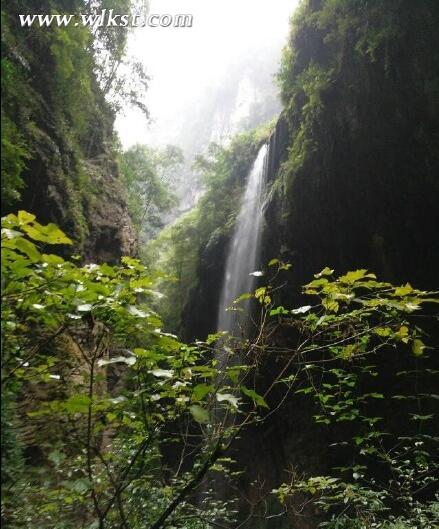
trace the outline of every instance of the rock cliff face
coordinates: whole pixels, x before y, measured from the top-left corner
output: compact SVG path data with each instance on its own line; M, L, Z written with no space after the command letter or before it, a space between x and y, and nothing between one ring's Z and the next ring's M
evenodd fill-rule
M29 12L29 6L20 0L11 0L2 12L2 188L7 198L1 204L6 213L22 208L35 213L42 222L52 221L60 225L75 242L74 252L81 254L86 261L116 261L124 254L133 254L136 250L136 238L129 219L123 190L119 181L114 142L114 111L106 100L97 78L98 67L93 51L93 37L86 27L19 27L18 14ZM48 13L65 9L55 0L44 0L40 6L40 12ZM82 3L75 0L68 6L72 12L80 11Z
M52 221L58 224L75 239L76 249L86 262L116 262L122 255L133 255L136 251L136 236L129 217L123 189L118 177L118 169L115 157L105 141L97 142L87 156L79 155L69 146L64 137L43 123L31 158L23 174L25 186L20 203L21 208L34 212L42 222ZM49 129L45 133L43 127Z
M439 179L439 59L433 51L439 49L439 3L425 0L418 2L415 10L409 1L367 2L330 2L312 0L303 2L293 24L280 75L285 108L271 137L267 179L269 194L261 264L279 256L293 265L280 300L286 307L300 300L300 287L327 265L339 274L359 268L368 268L381 278L397 284L409 282L421 288L437 289L439 263ZM312 406L294 396L279 418L275 415L256 430L246 434L242 442L245 449L237 449L237 458L250 474L249 481L263 475L267 489L278 483L283 471L292 465L300 471L323 472L337 462L328 447L341 432L323 430L308 420L313 414ZM227 242L225 238L214 245L215 251L204 253L200 264L200 283L197 294L209 290L212 277L221 277ZM290 521L285 527L307 528L316 526L316 518L309 514ZM274 376L277 366L268 361L262 370L261 387ZM214 330L216 322L209 313L203 313L202 332ZM397 358L382 366L383 380L396 369ZM192 313L187 323L193 336L197 316ZM267 522L260 527L280 527L277 522ZM389 428L393 423L389 412Z
M304 2L293 24L280 75L285 107L270 138L267 182L268 198L261 264L277 256L291 263L290 286L296 292L315 273L328 265L339 273L351 269L367 267L384 279L397 283L409 281L422 288L436 288L439 257L437 227L439 223L439 98L439 65L437 57L428 50L439 49L439 34L435 29L439 19L439 4L427 1L419 2L416 10L411 10L410 3L401 0L371 5L360 2L326 2L313 0ZM221 276L229 238L213 236L200 257L198 292L210 292ZM204 312L201 332L214 330L215 320ZM190 313L186 325L192 325Z
M281 75L285 108L271 141L270 179L273 183L272 196L267 213L265 256L269 258L281 254L294 265L293 283L301 284L322 267L329 266L340 272L360 267L372 269L383 278L395 282L410 281L422 287L436 287L439 258L437 228L439 217L437 205L439 196L439 108L438 104L439 68L438 59L430 51L439 47L439 35L435 28L439 20L439 6L433 2L421 1L413 11L409 2L395 1L371 5L363 2L329 2L311 1L304 3L293 25L289 51L285 54Z

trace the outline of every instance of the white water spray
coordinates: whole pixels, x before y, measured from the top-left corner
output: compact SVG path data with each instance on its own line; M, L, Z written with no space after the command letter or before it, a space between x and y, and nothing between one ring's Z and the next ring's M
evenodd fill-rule
M242 294L252 292L256 278L252 274L255 270L259 259L263 216L263 193L266 169L266 161L268 148L265 144L260 150L249 175L237 220L234 234L229 249L219 307L217 329L221 331L236 332L240 329L245 333L249 322L249 316L246 310L243 318L239 319L239 313L235 311L226 309L232 305L233 301ZM241 304L241 308L248 309L245 304Z

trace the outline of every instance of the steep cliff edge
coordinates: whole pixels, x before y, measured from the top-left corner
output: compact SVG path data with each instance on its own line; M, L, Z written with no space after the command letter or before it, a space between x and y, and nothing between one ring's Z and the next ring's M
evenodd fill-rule
M437 227L439 223L439 59L433 51L439 49L439 3L421 0L413 10L411 2L401 0L376 2L308 0L303 2L292 22L291 34L279 74L284 108L270 139L267 182L268 201L261 265L278 256L293 265L287 276L287 285L277 293L278 301L288 307L300 301L300 288L327 265L339 273L367 267L381 278L397 284L410 283L424 289L437 289L439 254ZM325 473L333 466L346 463L329 446L347 435L343 427L325 428L309 419L316 413L313 404L299 395L291 396L281 414L274 414L263 424L244 434L235 456L248 473L239 488L246 491L250 482L262 477L268 490L285 477L284 470L292 468L299 473ZM189 337L201 337L217 328L214 311L198 310L200 296L210 304L212 300L212 280L218 283L227 253L227 237L220 240L213 237L199 257L198 283L185 310L185 324ZM382 388L399 386L394 373L412 367L412 360L390 355L378 365ZM308 510L282 525L277 519L260 523L260 527L315 528L318 518ZM260 390L276 378L280 365L273 358L260 367ZM381 407L388 429L397 431L402 424L389 401ZM292 344L288 336L277 336L277 341L287 347ZM430 329L432 341L438 332Z
M285 147L272 150L270 181L274 182L267 217L265 252L267 258L283 253L284 258L293 263L294 282L300 285L316 271L328 265L340 272L358 267L366 267L375 271L382 277L395 282L410 281L426 288L435 286L439 261L436 228L438 224L439 172L439 60L430 50L438 49L439 6L435 2L421 1L413 11L409 2L399 1L377 3L308 1L303 3L292 23L292 30L279 75L285 108L272 141Z
M439 6L434 2L422 0L413 11L409 3L401 0L383 3L347 2L327 2L312 0L302 3L292 22L289 42L285 49L279 78L284 105L284 109L270 138L267 183L268 199L261 265L276 256L292 263L289 282L295 292L317 271L328 265L339 273L361 267L372 269L383 278L397 283L409 281L423 288L435 288L439 260L438 238L436 228L439 223L439 147L439 59L430 51L439 47ZM192 295L194 299L207 289L209 278L220 277L228 238L212 237L211 245L216 251L200 253L199 290ZM196 310L187 311L186 326L191 328L190 336L195 336L190 316L196 317ZM203 322L203 331L215 329L216 321Z
M6 192L2 201L2 208L6 213L20 208L34 212L43 222L52 221L61 226L75 240L75 251L81 254L86 261L117 261L121 255L130 255L136 251L136 238L129 218L123 189L119 181L114 142L114 111L105 99L103 91L97 80L92 35L88 28L68 26L33 27L20 27L18 13L28 13L28 7L15 0L2 8L2 36L2 187ZM56 2L48 2L41 6L41 12L51 13L60 7ZM70 7L72 12L80 8L81 3L74 2Z

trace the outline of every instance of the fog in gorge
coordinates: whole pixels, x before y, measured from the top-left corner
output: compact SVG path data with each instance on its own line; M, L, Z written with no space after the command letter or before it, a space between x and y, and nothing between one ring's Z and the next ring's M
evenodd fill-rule
M268 121L280 112L280 105L275 77L279 65L282 48L286 41L289 17L297 4L297 0L278 0L271 2L260 0L151 0L149 13L170 14L188 13L193 15L193 28L138 28L132 30L129 43L129 54L142 62L151 80L145 102L152 119L149 124L140 111L129 109L117 119L116 125L124 148L140 143L155 147L172 144L182 148L186 161L181 173L175 176L174 186L181 204L176 213L190 208L199 196L200 186L190 168L195 155L204 151L210 142L225 143L233 135Z

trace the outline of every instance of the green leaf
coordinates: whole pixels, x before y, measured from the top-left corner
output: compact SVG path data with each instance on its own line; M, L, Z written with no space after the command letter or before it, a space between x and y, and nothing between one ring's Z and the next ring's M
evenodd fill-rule
M197 422L201 424L207 424L209 421L209 413L206 409L199 405L193 405L189 407L190 412L195 420Z
M399 332L395 333L395 337L402 341L404 343L408 343L409 341L409 330L407 326L403 325L402 325L398 331Z
M210 385L202 383L204 384L199 384L194 387L193 392L193 399L199 401L203 399L204 397L215 389L213 385Z
M325 298L324 300L323 298L322 304L328 311L333 312L338 312L339 308L339 303L336 301L330 298Z
M320 278L324 276L328 276L333 274L334 272L334 270L329 268L330 267L325 267L321 272L314 275L315 278Z
M374 329L375 334L379 335L377 336L385 337L390 336L392 333L392 329L388 327L381 327Z
M79 494L84 493L92 489L92 483L86 478L80 478L70 483L70 488L76 492L81 493Z
M48 455L48 460L50 461L57 467L65 460L66 456L63 452L60 452L59 450L55 450Z
M237 298L233 301L233 304L237 304L241 302L242 301L244 301L254 297L253 294L249 293L243 293Z
M364 395L364 397L368 397L378 399L384 399L384 395L380 393L372 392L374 393L369 393Z
M410 414L412 415L411 420L424 421L430 420L434 418L434 414L418 415L420 414Z
M344 283L348 283L350 284L355 282L365 277L367 273L367 269L360 269L355 271L351 271L344 275L339 278L340 282Z
M206 340L206 343L207 345L211 345L215 342L220 338L224 336L224 332L217 332L219 333L209 334Z
M18 213L18 221L20 225L25 225L30 223L34 221L36 217L35 215L27 212L21 209Z
M59 227L52 223L45 226L39 224L35 222L33 225L27 225L23 226L23 229L30 238L37 241L44 242L50 244L72 244L71 239L67 237L64 233Z
M424 350L425 348L425 344L419 339L414 339L412 345L412 351L414 355L418 357L423 355Z
M287 310L282 306L279 306L274 309L271 310L269 314L271 316L286 314L287 314L290 312Z
M28 256L31 260L35 262L41 260L41 255L34 244L23 237L19 237L13 240L15 248L23 253Z
M305 287L304 287L306 290L318 288L328 284L328 280L325 278L318 278L320 279L316 279L305 285Z
M42 261L45 263L53 265L62 264L65 262L63 258L59 256L52 254L42 254Z
M404 286L403 286L395 288L394 295L397 296L402 297L412 293L413 291L413 289L409 283L408 283Z
M87 413L91 402L89 397L87 395L79 394L71 396L64 404L64 407L67 412L72 413Z
M257 289L256 289L255 293L255 297L258 299L260 299L264 297L266 292L266 287L261 287Z
M248 388L244 386L241 386L241 390L244 394L252 399L257 406L263 407L268 409L269 407L264 398L253 390Z

